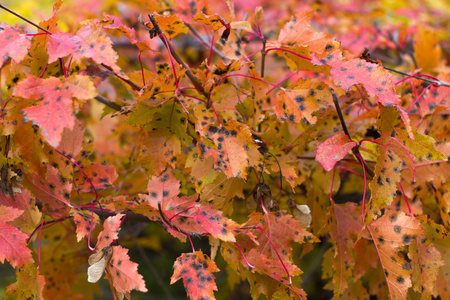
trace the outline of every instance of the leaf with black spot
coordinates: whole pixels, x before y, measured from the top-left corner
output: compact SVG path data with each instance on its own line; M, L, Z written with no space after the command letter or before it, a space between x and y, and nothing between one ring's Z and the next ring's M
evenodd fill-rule
M202 251L197 251L193 253L183 253L175 262L174 267L174 274L172 275L170 283L173 284L182 278L188 297L193 300L200 300L215 299L214 293L217 289L213 272L218 272L220 271L215 264L209 257L204 255Z

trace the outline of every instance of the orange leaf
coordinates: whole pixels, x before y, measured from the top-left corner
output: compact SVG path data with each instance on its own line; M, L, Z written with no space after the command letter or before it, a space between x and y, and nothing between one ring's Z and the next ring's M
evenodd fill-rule
M120 246L113 246L113 253L108 265L107 268L108 273L107 278L118 292L128 295L132 290L142 291L140 292L147 292L143 278L138 272L138 264L131 261L128 255L128 250Z
M386 214L371 223L368 227L370 233L377 249L378 255L384 271L390 294L392 300L403 299L407 299L407 292L411 284L411 278L412 268L409 262L403 257L398 255L397 252L400 247L407 245L423 234L423 229L418 220L401 212L388 211Z
M214 295L214 291L217 291L217 287L214 281L215 277L212 273L220 271L211 259L203 254L202 251L197 251L193 253L183 253L175 262L174 267L174 273L171 278L171 285L181 279L182 279L188 296L193 300L210 299L215 299Z

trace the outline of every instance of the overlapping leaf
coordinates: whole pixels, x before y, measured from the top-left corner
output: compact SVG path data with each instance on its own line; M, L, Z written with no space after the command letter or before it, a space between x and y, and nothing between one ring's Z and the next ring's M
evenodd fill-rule
M16 86L13 94L14 96L32 100L42 100L39 104L25 108L22 110L26 117L26 120L31 121L39 126L50 145L57 147L61 140L62 133L64 128L72 129L75 123L75 119L73 107L73 98L80 100L89 100L97 95L92 82L89 77L78 75L70 76L65 79L60 79L53 77L43 79L30 75Z
M171 285L180 279L183 279L187 294L191 300L211 299L215 299L214 295L214 291L217 291L217 287L214 281L215 278L213 274L215 272L219 272L219 270L214 262L208 257L204 255L202 251L197 251L193 253L183 253L175 262L174 267L174 273L171 278Z

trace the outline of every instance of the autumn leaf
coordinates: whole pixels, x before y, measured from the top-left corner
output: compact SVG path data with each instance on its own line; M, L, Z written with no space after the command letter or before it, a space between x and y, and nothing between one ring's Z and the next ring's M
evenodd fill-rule
M395 93L393 79L393 75L389 73L382 66L357 58L349 60L344 60L339 50L335 50L333 53L328 55L323 58L318 58L314 55L312 61L315 65L326 65L331 66L331 75L335 84L347 91L353 86L357 84L362 84L370 97L377 98L379 102L385 106L398 106L400 103L399 96Z
M435 286L437 277L440 269L445 263L440 253L436 248L433 242L438 240L442 240L446 235L445 228L441 225L435 223L431 220L428 220L422 217L417 218L426 231L422 237L416 239L409 247L408 257L414 262L414 266L412 276L413 287L415 291L421 293L422 299L431 299L431 296L435 294L435 290L431 287Z
M321 144L318 147L316 155L316 161L320 162L326 171L332 170L337 162L341 160L349 151L355 147L357 143L349 139L347 135L343 133L338 133Z
M8 222L8 224L16 227L20 230L26 234L30 235L40 223L42 214L36 205L36 199L33 197L28 189L23 189L21 193L15 193L13 198L9 195L2 193L0 195L0 204L5 205L11 208L15 208L24 212L13 220Z
M376 217L380 215L380 210L387 205L390 205L396 195L397 187L397 183L400 182L403 165L409 168L414 178L415 175L415 165L412 154L409 151L404 145L395 138L384 135L375 141L379 142L377 162L375 168L375 176L369 184L372 194L369 203L369 209L366 213L365 219L367 224Z
M126 295L127 295L133 290L135 290L143 292L147 292L143 278L137 271L138 264L131 261L128 255L128 250L120 246L112 246L112 256L107 267L108 274L107 277L117 291Z
M70 214L73 218L74 222L76 226L77 239L78 243L84 237L88 235L95 227L95 226L99 224L99 218L97 214L92 212L87 211L74 208L72 208Z
M391 299L407 299L407 292L411 284L412 267L409 261L404 256L400 256L397 252L400 247L411 244L417 238L422 235L423 231L419 221L412 217L408 216L402 212L398 212L388 211L385 215L374 221L367 227L371 235L377 249L378 255L383 268L388 286Z
M70 76L65 79L61 79L54 77L44 79L38 78L30 74L26 79L22 80L14 89L13 96L33 100L42 100L39 104L25 108L22 110L25 115L25 120L31 121L40 127L49 144L55 147L59 145L64 127L65 128L73 129L75 123L75 119L73 107L73 98L80 100L89 100L96 96L96 91L89 77L78 75Z
M47 211L52 211L53 216L64 216L70 212L70 201L72 189L72 183L62 177L57 169L48 165L47 168L47 174L45 178L36 173L29 175L26 181L27 187L31 191L38 201L42 202L43 208Z
M323 49L330 38L329 34L321 32L310 32L311 25L311 21L314 13L314 11L308 11L299 13L292 17L290 21L285 24L281 30L278 37L278 42L282 44L291 46L296 45L300 46L304 45L308 45L311 52L316 52Z
M223 25L220 21L219 17L216 15L207 15L202 12L203 11L198 11L193 20L204 24L210 27L211 27L211 29L215 31L223 27Z
M188 297L193 300L208 299L215 299L214 295L214 291L217 291L217 287L214 281L215 277L212 273L220 271L212 260L208 257L204 255L202 251L197 251L193 253L183 253L175 262L174 267L174 274L172 275L170 283L173 284L182 278Z
M174 15L167 16L163 16L158 14L154 14L154 17L158 24L161 30L163 31L167 38L172 39L178 35L184 33L182 34L187 34L189 30L188 28L178 16Z
M352 271L355 264L353 247L354 247L356 238L364 228L363 224L360 217L360 209L353 203L337 204L333 202L332 206L328 207L329 214L328 214L326 223L327 227L322 229L330 233L335 242L335 254L333 260L333 274L334 294L338 297L344 293L348 288L348 284L349 280L352 276Z
M31 255L31 250L27 246L28 236L13 226L6 223L12 221L21 215L24 211L8 206L0 205L0 261L4 263L5 259L14 267L20 267L33 262L33 259Z
M142 51L149 50L153 51L150 46L149 40L144 40L142 41L137 38L136 33L134 28L131 28L124 24L123 23L121 18L119 17L108 14L105 12L103 12L103 18L100 22L103 28L117 30L123 33L129 39L132 44L136 45L139 50Z
M6 287L5 295L5 299L26 299L34 297L38 299L43 299L43 292L45 284L45 280L44 276L40 274L39 269L36 269L34 265L29 265L24 268L20 268L16 270L17 282L13 283Z
M111 67L114 72L119 73L121 68L116 64L117 58L117 53L113 50L111 39L102 32L100 26L85 25L78 30L76 34L60 32L50 35L47 47L47 51L49 58L48 62L51 63L61 58L71 55L76 61L80 62L82 58L90 58L97 63Z
M2 46L0 49L0 69L4 63L4 57L7 55L13 59L17 63L21 62L26 56L31 45L30 37L27 37L18 27L16 28L7 25L4 22L0 24L0 43Z
M253 151L254 157L250 157L247 153L251 153L251 149L256 150L256 146L251 137L249 127L234 120L230 120L224 126L220 127L214 125L210 125L203 129L201 133L206 137L213 141L217 148L218 149L210 148L203 154L206 157L213 156L215 161L215 166L216 170L224 172L228 178L233 177L239 177L245 179L247 176L247 168L251 163L255 164L255 158L260 159L260 155L257 151Z
M114 166L108 165L105 163L102 164L94 162L90 164L82 167L83 172L80 171L75 173L74 178L77 189L84 192L94 192L93 187L98 191L101 191L111 186L117 178L119 176L115 170Z
M126 215L120 213L115 216L108 217L104 222L103 224L104 228L104 230L100 232L97 238L97 243L95 247L96 251L98 252L108 246L115 240L118 238L118 233L120 229L121 222L122 218Z

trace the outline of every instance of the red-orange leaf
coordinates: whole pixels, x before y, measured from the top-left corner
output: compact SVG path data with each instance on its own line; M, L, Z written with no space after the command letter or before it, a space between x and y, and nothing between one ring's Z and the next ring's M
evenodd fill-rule
M342 133L338 133L321 144L318 147L316 155L316 161L320 162L326 171L330 171L335 165L339 161L354 147L355 147L357 143L351 140L346 134Z
M26 115L26 119L38 125L41 129L49 144L55 147L59 145L64 127L72 129L75 123L75 118L73 108L73 98L81 100L86 100L91 99L97 95L93 84L89 77L78 75L71 76L65 79L61 79L54 77L43 79L36 77L32 75L28 75L28 77L18 83L14 90L13 95L14 96L32 100L43 100L35 106L25 108L21 111Z
M335 84L347 91L355 84L362 84L370 97L378 97L378 101L385 106L396 106L400 104L399 96L395 93L393 79L393 75L391 74L380 65L368 62L358 58L344 61L339 49L334 51L334 52L320 59L314 56L312 62L316 65L328 65L332 67L331 71L331 75Z
M182 278L188 296L193 300L198 300L215 299L214 295L214 291L217 291L217 287L214 280L215 276L211 273L220 271L211 259L203 254L201 250L194 253L184 253L179 257L177 259L174 265L174 273L171 278L171 285Z
M107 269L108 273L107 277L118 292L128 295L132 290L137 290L143 292L147 292L147 288L145 286L145 282L142 276L137 272L138 264L131 261L128 255L128 250L120 246L113 246L113 253L108 265Z
M122 217L123 219L124 214L117 214L116 216L112 216L107 218L104 223L103 226L104 226L104 230L103 231L99 233L97 243L95 248L97 252L110 245L114 240L118 238L118 233L120 229L121 221Z
M9 56L17 63L21 62L26 56L31 45L30 37L28 37L24 34L20 33L20 29L9 26L2 22L0 25L0 68L3 66L4 58L7 54Z
M116 16L110 15L104 12L103 13L104 19L102 19L100 23L104 28L111 29L115 29L125 34L132 44L135 44L140 51L148 50L152 50L150 44L148 40L141 41L137 38L136 33L134 28L131 28L126 25L124 25L121 18Z
M78 190L85 192L94 192L92 184L98 192L111 186L118 177L117 173L112 165L103 164L92 162L91 164L82 168L84 173L78 172L74 175L74 179L77 186ZM89 178L90 182L86 179L85 175Z
M89 234L89 232L95 228L95 226L99 224L99 218L97 214L90 211L73 208L72 208L70 212L70 214L73 218L74 222L76 226L77 240L78 242L84 237Z
M409 287L411 287L411 279L412 267L408 261L403 257L397 254L398 248L409 244L422 235L423 230L418 220L401 212L388 211L386 214L371 223L368 227L370 233L377 249L378 255L384 271L390 294L392 300L401 299L407 299L407 292Z
M26 241L27 243L28 236L13 226L6 223L12 221L21 215L24 211L8 206L0 205L0 261L2 264L6 258L13 267L22 266L33 262L33 259L31 255L31 250L27 246Z

